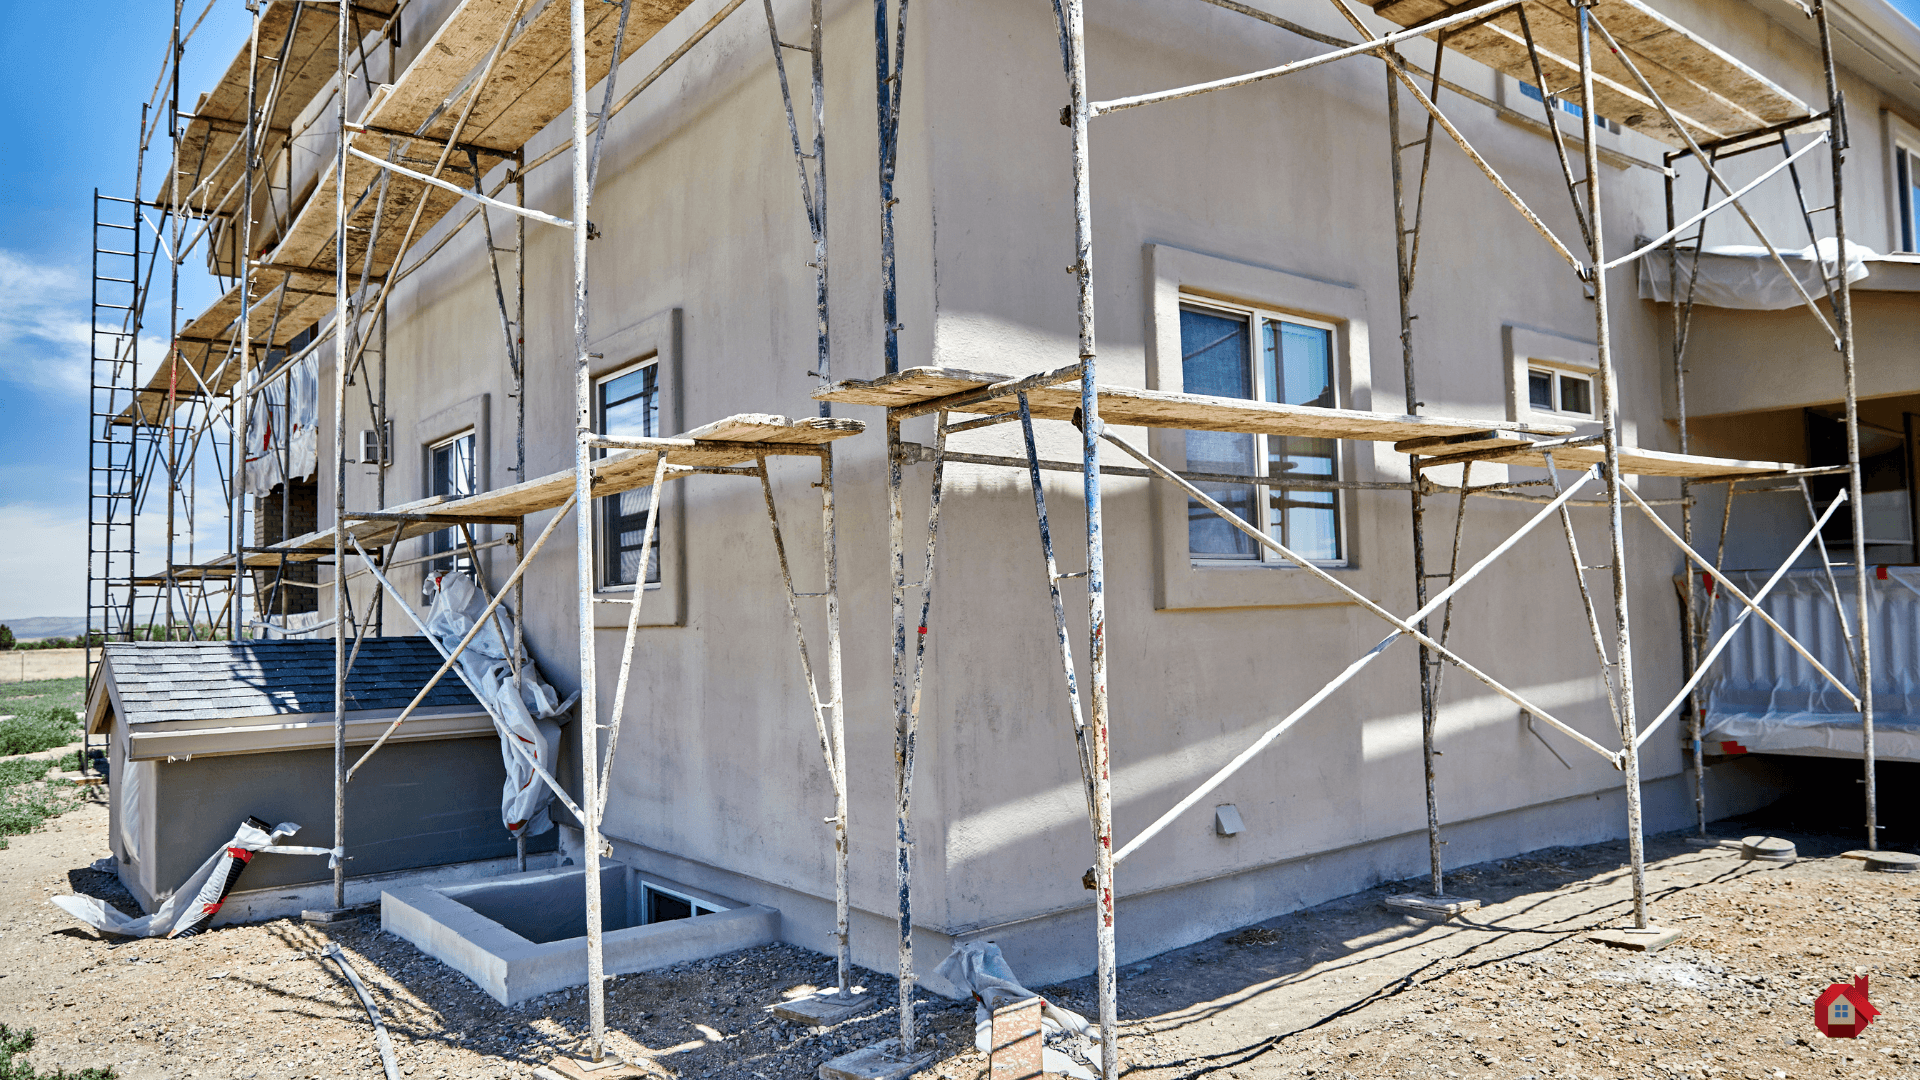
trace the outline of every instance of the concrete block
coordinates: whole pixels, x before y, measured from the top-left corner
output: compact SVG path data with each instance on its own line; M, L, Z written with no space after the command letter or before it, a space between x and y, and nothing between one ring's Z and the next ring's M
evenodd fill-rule
M1750 861L1763 861L1787 864L1797 861L1797 849L1792 842L1775 837L1755 835L1743 838L1741 842L1742 857Z
M396 889L381 894L382 927L464 974L501 1004L513 1005L585 983L586 937L551 937L542 931L548 922L564 927L584 910L584 869L572 867L505 875L490 882L442 888L422 887ZM604 963L608 974L635 973L778 941L779 912L761 905L742 905L695 917L635 926L624 915L628 868L616 863L602 869ZM508 919L525 918L521 928L544 940L533 940L474 909L472 902ZM648 880L670 889L676 883Z
M1867 852L1863 861L1867 870L1884 872L1905 873L1920 871L1920 856L1900 852L1875 851Z
M1652 953L1685 937L1685 931L1669 928L1649 927L1645 929L1606 929L1587 934L1587 940L1613 947Z
M836 991L822 991L817 993L781 1002L768 1007L768 1012L779 1019L815 1026L828 1026L837 1023L866 1009L874 1000L871 995L850 994L843 1000Z
M1436 897L1417 894L1387 896L1383 902L1386 907L1413 916L1438 921L1444 921L1480 907L1480 900L1455 897Z
M989 1067L990 1080L1046 1080L1043 1065L1041 1015L1042 1001L1037 996L996 1008L992 1013Z
M899 1053L899 1040L892 1039L857 1050L824 1063L818 1069L819 1080L903 1080L931 1063L935 1055L929 1049L904 1058Z

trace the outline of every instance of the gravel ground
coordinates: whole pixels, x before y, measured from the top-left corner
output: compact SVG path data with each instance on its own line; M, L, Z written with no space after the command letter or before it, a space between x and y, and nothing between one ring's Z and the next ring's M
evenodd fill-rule
M1384 886L1123 968L1121 1049L1131 1077L1493 1078L1920 1077L1915 1005L1920 1003L1920 875L1867 874L1831 840L1804 836L1797 866L1761 865L1666 838L1649 843L1656 920L1688 930L1687 940L1652 955L1617 951L1583 940L1586 929L1627 923L1622 845L1549 850L1453 873L1450 891L1485 901L1468 919L1432 926L1383 909ZM85 868L104 851L106 812L96 793L88 805L25 837L0 859L0 1022L40 1033L33 1059L41 1068L111 1065L125 1078L379 1077L372 1032L348 984L321 951L338 942L379 1002L406 1074L419 1080L516 1078L583 1043L585 1003L576 992L505 1009L450 969L363 919L321 928L292 920L223 929L187 941L110 944L45 902L48 895L78 889L130 904L109 876ZM771 1080L812 1076L822 1060L884 1038L896 1024L890 977L859 973L879 1000L868 1013L821 1032L771 1020L765 1006L832 979L831 959L781 944L616 980L608 1005L613 1049L664 1076ZM1882 1016L1860 1040L1824 1040L1812 1027L1810 1001L1827 983L1867 973ZM971 1048L971 1008L935 999L919 1006L940 1057L923 1077L985 1080L986 1060ZM1066 1006L1095 1015L1089 979L1040 990Z

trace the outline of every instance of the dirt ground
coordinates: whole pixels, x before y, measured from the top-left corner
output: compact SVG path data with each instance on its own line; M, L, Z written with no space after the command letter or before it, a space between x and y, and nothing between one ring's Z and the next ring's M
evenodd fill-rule
M1687 940L1651 955L1617 951L1583 940L1585 929L1624 924L1630 910L1621 844L1541 851L1452 873L1450 891L1485 901L1479 913L1447 925L1429 925L1383 909L1384 886L1125 967L1121 975L1122 1059L1139 1080L1210 1077L1417 1078L1767 1078L1920 1076L1920 875L1872 874L1842 856L1843 840L1804 835L1798 865L1756 864L1669 838L1651 841L1649 878L1658 922L1687 930ZM110 944L45 901L75 888L132 905L108 875L87 868L105 853L105 809L97 799L0 853L0 1022L38 1031L34 1062L44 1068L111 1065L125 1078L379 1077L372 1031L348 984L321 950L337 941L370 987L392 1033L402 1071L419 1080L519 1078L583 1041L585 1002L576 992L506 1009L369 918L322 928L294 921L225 928L186 941ZM763 1011L772 1001L833 978L830 959L788 946L770 946L615 981L608 1005L613 1049L662 1076L773 1080L813 1076L821 1061L887 1036L896 1023L889 976L860 973L880 1001L867 1014L820 1032L777 1022ZM984 1080L987 1061L971 1048L971 1007L935 999L918 1007L940 1057L923 1078ZM1859 1040L1826 1040L1811 1025L1811 1001L1827 984L1867 973L1881 1017ZM1042 989L1051 999L1093 1015L1090 979Z
M0 653L0 684L14 683L52 679L80 678L85 675L85 649L70 649L46 649L10 650Z

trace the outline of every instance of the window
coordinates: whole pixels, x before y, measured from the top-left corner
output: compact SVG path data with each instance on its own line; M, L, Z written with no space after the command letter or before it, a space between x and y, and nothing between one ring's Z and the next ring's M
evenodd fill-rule
M1528 392L1529 404L1533 409L1586 418L1595 417L1594 384L1591 376L1555 368L1530 366L1528 370Z
M1920 252L1920 154L1903 146L1896 146L1896 180L1899 209L1901 249L1906 252Z
M614 436L649 437L659 436L660 394L657 356L598 379L596 390L597 422L601 433ZM601 587L634 586L647 523L650 488L639 488L600 499ZM660 583L659 545L662 538L657 533L645 577L647 584Z
M475 433L470 430L434 444L428 448L428 495L463 497L476 494ZM464 552L465 545L458 528L447 528L428 535L428 555L448 554L428 564L428 577L451 571L473 574L474 569L471 558Z
M687 896L664 889L651 883L642 883L643 900L642 925L692 918L696 916L716 913L722 909Z
M1181 304L1183 387L1189 393L1331 408L1336 406L1333 376L1333 329L1329 325L1258 310ZM1191 431L1186 436L1188 470L1272 479L1259 484L1203 483L1197 486L1243 519L1259 524L1282 543L1315 563L1343 564L1345 559L1339 504L1334 491L1290 488L1279 482L1290 476L1318 480L1338 479L1337 441L1322 438ZM1189 551L1193 559L1283 562L1198 502L1189 499L1188 521Z
M1557 108L1577 119L1584 118L1582 106L1577 102L1577 86L1572 93L1575 97L1557 96L1555 100ZM1522 96L1534 102L1543 102L1543 97L1537 85L1518 81L1519 90ZM1597 119L1596 125L1600 130L1619 135L1622 129L1619 123L1602 117Z

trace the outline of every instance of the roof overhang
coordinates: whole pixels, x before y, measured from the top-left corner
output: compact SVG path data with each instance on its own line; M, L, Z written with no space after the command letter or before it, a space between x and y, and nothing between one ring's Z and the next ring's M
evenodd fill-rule
M184 760L192 757L229 756L329 748L334 744L334 719L332 713L309 713L194 721L176 721L115 725L111 713L105 717L100 731L116 729L125 742L127 759L135 761ZM479 708L443 707L417 710L394 733L389 742L423 742L494 735L490 714ZM350 745L368 745L377 740L400 714L399 708L353 712L346 714L346 742Z

